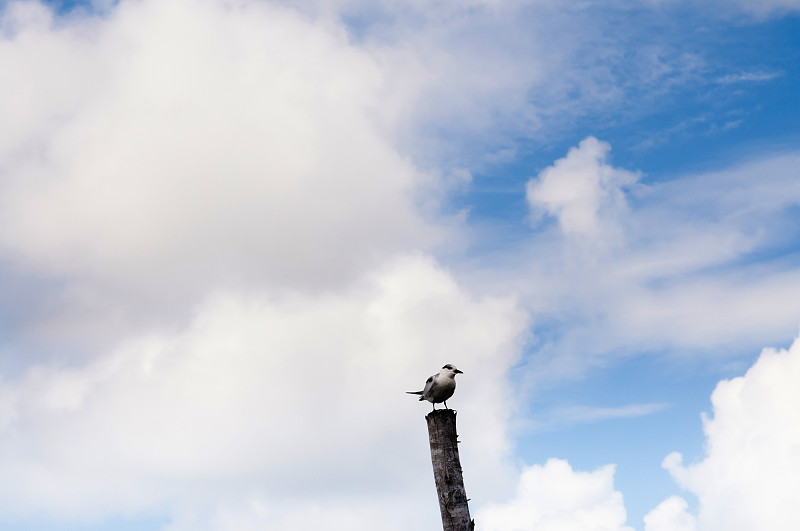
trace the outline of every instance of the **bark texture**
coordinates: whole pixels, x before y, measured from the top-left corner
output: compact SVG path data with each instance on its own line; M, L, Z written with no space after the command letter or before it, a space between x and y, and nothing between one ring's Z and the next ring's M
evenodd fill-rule
M464 486L457 444L456 411L448 409L440 409L429 413L426 417L428 427L432 461L435 481L437 490L444 531L474 531L474 522L470 518L467 498Z

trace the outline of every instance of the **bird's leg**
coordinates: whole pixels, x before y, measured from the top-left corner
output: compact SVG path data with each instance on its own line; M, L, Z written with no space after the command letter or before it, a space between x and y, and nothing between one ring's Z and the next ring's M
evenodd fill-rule
M445 408L448 409L449 409L446 403L446 401L444 401Z

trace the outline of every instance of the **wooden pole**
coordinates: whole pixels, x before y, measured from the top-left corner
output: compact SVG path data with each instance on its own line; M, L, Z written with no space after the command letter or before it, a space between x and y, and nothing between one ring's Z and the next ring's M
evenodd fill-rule
M444 531L474 531L474 522L470 518L467 498L464 486L457 444L456 417L456 411L449 409L438 409L426 415L434 474Z

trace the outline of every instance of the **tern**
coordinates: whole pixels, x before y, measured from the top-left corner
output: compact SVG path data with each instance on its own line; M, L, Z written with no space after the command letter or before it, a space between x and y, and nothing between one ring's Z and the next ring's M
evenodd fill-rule
M455 375L463 373L452 364L447 364L442 367L438 374L433 375L428 378L422 391L408 392L408 394L421 395L419 401L427 400L433 404L433 411L436 403L444 403L446 409L448 409L446 402L454 393L456 386Z

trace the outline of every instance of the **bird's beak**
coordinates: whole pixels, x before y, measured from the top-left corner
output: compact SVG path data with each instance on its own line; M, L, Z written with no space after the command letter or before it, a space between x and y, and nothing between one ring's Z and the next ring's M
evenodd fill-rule
M454 373L459 374L463 373L463 371L456 369L455 368Z

